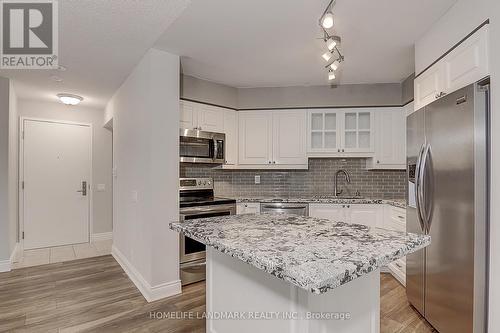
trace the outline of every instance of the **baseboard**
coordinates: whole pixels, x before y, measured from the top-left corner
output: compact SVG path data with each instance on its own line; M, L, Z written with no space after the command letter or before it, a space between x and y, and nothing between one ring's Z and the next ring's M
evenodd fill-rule
M91 237L91 242L103 241L108 240L112 240L113 238L113 233L111 232L107 232L105 233L100 233L92 234Z
M143 277L133 266L123 254L114 246L112 246L112 255L115 259L120 265L130 279L135 285L139 290L143 296L148 302L152 302L157 300L176 295L181 293L181 282L180 280L169 282L155 286L151 286Z
M22 253L22 248L20 243L16 243L16 244L13 250L9 259L10 260L4 260L0 261L0 272L8 272L12 270L12 264L16 262L20 257Z
M11 271L11 261L9 260L2 260L4 261L0 261L0 273L3 272L7 272Z

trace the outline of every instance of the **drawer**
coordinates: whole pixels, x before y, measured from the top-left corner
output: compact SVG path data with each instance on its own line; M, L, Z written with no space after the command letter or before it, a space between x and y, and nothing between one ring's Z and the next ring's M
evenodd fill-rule
M400 221L402 223L406 224L406 210L399 208L395 207L391 207L391 209L390 216L396 220Z

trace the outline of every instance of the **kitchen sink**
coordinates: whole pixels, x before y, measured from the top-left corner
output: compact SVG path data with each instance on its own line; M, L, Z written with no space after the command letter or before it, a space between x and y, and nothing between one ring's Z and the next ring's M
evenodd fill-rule
M365 198L361 196L351 195L353 196L345 195L336 196L332 195L316 195L312 198L317 199L365 199Z

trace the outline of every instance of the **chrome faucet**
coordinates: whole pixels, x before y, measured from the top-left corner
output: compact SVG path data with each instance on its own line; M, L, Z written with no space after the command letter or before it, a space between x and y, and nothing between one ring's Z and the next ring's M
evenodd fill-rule
M334 196L336 197L340 195L343 191L343 190L338 191L338 176L343 173L345 175L346 183L350 183L350 177L349 173L345 170L344 169L340 169L335 173L334 184Z

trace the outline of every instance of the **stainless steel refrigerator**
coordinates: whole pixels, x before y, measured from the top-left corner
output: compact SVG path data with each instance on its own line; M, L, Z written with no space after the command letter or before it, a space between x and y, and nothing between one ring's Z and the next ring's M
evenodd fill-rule
M431 235L431 245L424 250L407 256L406 288L408 300L439 333L477 333L486 331L487 278L489 177L488 163L489 113L489 81L485 80L454 92L411 114L407 120L407 162L408 186L407 231Z

